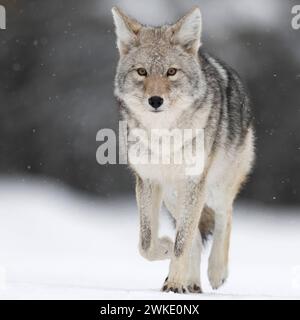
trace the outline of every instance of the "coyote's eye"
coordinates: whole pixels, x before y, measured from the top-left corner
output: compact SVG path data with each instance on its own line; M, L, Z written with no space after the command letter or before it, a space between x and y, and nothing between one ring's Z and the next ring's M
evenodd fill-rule
M145 76L143 77L147 76L147 72L145 68L139 68L138 67L137 72L140 76Z
M177 73L177 69L175 68L169 68L167 72L167 76L173 76Z

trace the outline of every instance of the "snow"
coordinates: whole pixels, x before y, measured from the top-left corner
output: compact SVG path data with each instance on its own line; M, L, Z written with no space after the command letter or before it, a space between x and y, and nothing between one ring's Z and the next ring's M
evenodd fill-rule
M202 268L202 281L205 294L179 295L172 293L163 293L159 291L168 272L168 261L149 262L140 257L137 249L138 237L138 217L134 197L106 201L89 197L69 190L64 186L48 182L24 179L7 179L0 176L0 299L184 299L259 299L300 298L300 222L299 209L267 207L253 204L238 204L235 209L230 262L230 274L227 283L217 291L213 291L209 286L206 274L208 247L205 251ZM163 233L174 234L165 215L162 228Z

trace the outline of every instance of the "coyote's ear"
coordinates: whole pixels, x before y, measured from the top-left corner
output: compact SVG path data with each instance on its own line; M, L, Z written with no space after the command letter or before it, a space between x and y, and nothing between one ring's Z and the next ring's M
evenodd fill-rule
M199 48L201 44L201 40L202 22L200 8L196 7L187 14L171 27L173 35L172 40L174 43L179 44L184 47L184 49L193 54L197 54Z
M117 40L117 44L120 54L122 55L127 53L129 49L129 47L136 44L138 40L138 36L137 38L139 32L142 27L142 25L135 20L127 16L118 8L113 6L112 11L113 17L116 30Z

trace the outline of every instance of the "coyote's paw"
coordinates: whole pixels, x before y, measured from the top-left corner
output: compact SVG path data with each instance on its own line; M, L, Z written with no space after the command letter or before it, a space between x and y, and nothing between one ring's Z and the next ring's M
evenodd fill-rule
M189 276L187 280L187 287L189 292L192 293L202 293L202 291L200 281L200 275L194 271L193 273L191 269Z
M213 262L209 262L208 273L208 275L209 281L213 289L217 289L224 284L227 278L228 274L227 267L226 265Z
M196 283L191 283L187 285L188 291L191 293L202 293L202 290L200 285Z
M166 237L159 238L158 245L158 250L161 255L166 258L170 258L172 254L174 244L170 238L165 236Z
M179 283L173 282L168 280L168 277L167 277L162 288L163 293L164 292L168 292L181 293L187 293L189 292L187 287L184 285Z
M150 261L154 261L167 259L171 258L172 253L173 249L173 244L172 240L167 237L162 237L157 240L149 249L145 250L140 246L140 254L146 259Z

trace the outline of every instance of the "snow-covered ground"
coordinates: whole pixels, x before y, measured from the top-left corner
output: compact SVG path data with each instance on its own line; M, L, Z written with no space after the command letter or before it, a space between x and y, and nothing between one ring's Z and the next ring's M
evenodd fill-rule
M0 299L229 299L257 298L262 299L291 298L300 298L300 217L299 210L293 209L264 207L246 204L238 204L235 208L231 253L229 281L218 291L211 290L206 277L207 259L207 249L203 259L202 272L204 295L178 295L171 293L161 293L159 290L168 272L168 261L149 262L140 257L137 250L138 234L138 218L134 199L121 199L108 202L87 197L67 190L61 186L47 183L11 180L0 178ZM171 233L166 217L163 224L163 232Z

